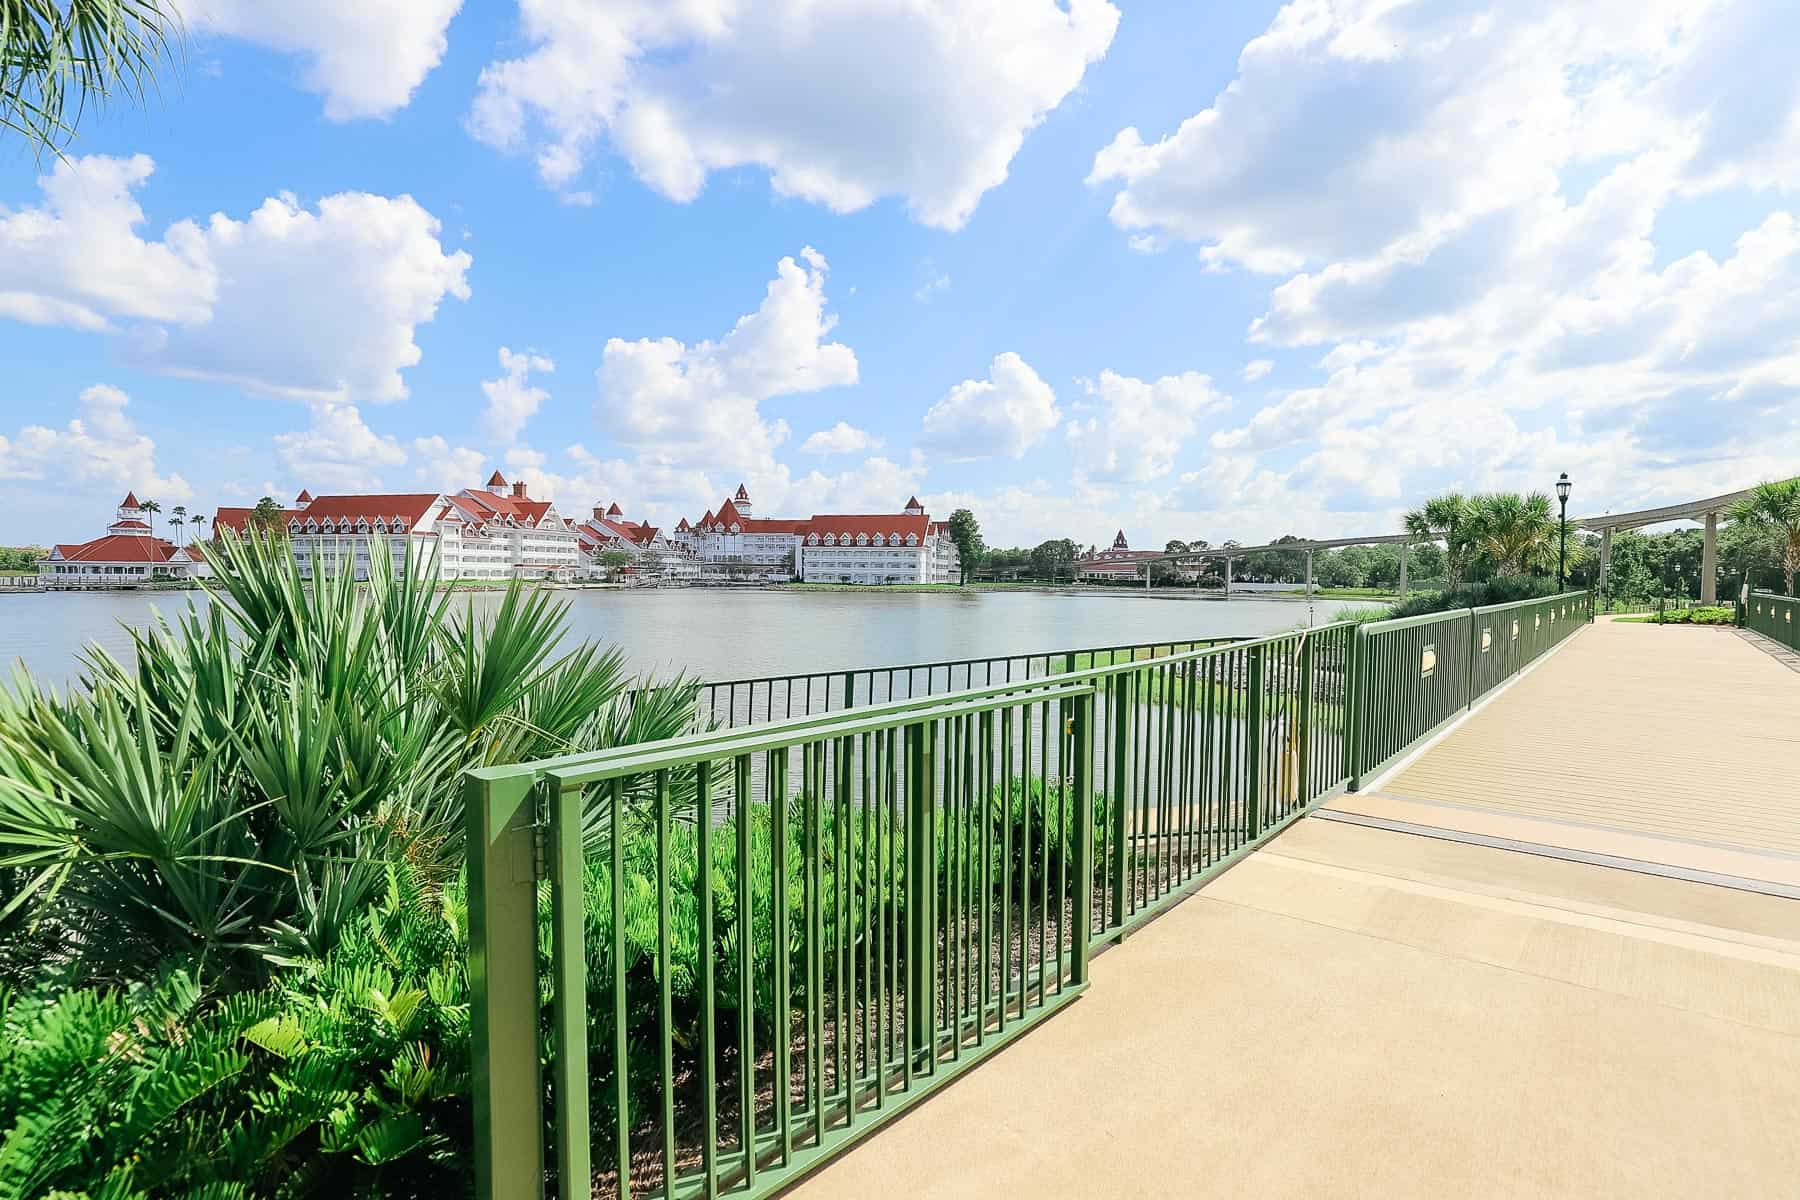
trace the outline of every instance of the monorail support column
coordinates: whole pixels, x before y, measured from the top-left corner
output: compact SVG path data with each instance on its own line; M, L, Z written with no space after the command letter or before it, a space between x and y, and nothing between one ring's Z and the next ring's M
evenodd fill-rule
M1609 608L1608 597L1609 574L1611 557L1612 529L1610 525L1602 530L1597 592L1604 611Z
M1402 603L1406 601L1409 590L1409 542L1403 540L1400 544L1399 561L1399 596Z
M1229 600L1231 593L1232 567L1232 557L1228 555L1224 559L1224 571L1223 575L1224 585L1224 598Z
M1700 594L1700 603L1707 605L1717 604L1717 542L1718 512L1707 512L1704 517L1704 526Z

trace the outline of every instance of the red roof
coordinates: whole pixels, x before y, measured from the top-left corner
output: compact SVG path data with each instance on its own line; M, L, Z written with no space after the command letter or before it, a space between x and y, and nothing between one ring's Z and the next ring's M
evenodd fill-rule
M136 508L140 507L139 502L135 496L134 491L129 491L119 507L124 508Z
M534 524L539 522L551 506L549 501L530 500L526 498L500 494L480 489L468 489L458 495L469 498L496 515Z
M738 511L733 500L727 499L720 507L714 519L714 523L727 529L734 524L738 524L741 530L745 519Z
M686 518L682 518L675 529L678 533L691 531L691 527Z
M309 504L314 498L309 490L303 488L297 497L295 503L299 505Z
M503 488L507 486L507 482L497 469L490 477L486 485L489 488Z
M618 504L614 501L606 511L606 516L610 517L623 515L623 511Z
M910 497L904 507L909 508L921 508L923 507L915 495Z
M148 530L149 526L143 522L132 519L125 519L113 523L109 528L114 529L125 529Z
M58 545L52 551L65 561L111 563L164 563L175 557L179 548L164 540L135 535L111 535L83 543Z
M440 494L435 492L414 494L327 495L315 498L303 509L287 513L287 517L300 519L303 523L308 519L340 521L365 519L372 523L378 518L390 522L396 517L400 518L408 529L417 526Z
M929 532L929 522L923 514L819 515L815 514L810 520L796 523L803 527L795 531L807 535L818 534L821 538L827 534L837 536L865 534L872 539L879 534L884 539L890 534L897 534L904 540L910 533L922 542Z
M740 483L739 487L736 492L734 498L737 500L749 501L750 499L744 484Z

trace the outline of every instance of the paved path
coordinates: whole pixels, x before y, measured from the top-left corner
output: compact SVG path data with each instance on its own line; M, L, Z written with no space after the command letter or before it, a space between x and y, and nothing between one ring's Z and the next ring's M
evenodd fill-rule
M1602 622L1581 632L1562 649L1410 763L1330 806L1332 810L1765 882L1800 891L1800 678L1774 657L1730 630Z
M1606 624L1590 628L1368 796L1344 798L1329 819L1311 817L1092 964L1092 989L1070 1008L795 1189L796 1197L1586 1196L1790 1195L1800 1160L1800 901L1778 894L1800 883L1800 676L1730 632ZM1536 845L1528 854L1467 839ZM1668 876L1726 877L1731 887ZM1554 856L1569 852L1637 869Z
M1093 988L1075 1005L790 1193L796 1197L1280 1197L1764 1196L1788 1193L1800 1164L1800 903L1757 894L1310 818L1092 965Z

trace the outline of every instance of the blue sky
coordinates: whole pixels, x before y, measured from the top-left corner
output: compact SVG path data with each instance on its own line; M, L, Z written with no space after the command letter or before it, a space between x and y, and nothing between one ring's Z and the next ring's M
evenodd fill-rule
M660 521L696 516L745 479L765 515L891 510L915 491L936 511L972 506L994 542L1212 539L1375 532L1432 490L1543 487L1564 469L1577 480L1576 509L1615 509L1732 489L1800 466L1800 88L1791 66L1800 38L1778 0L1567 4L1520 0L1197 5L1097 0L690 0L679 7L634 0L321 0L304 18L249 0L194 0L185 60L148 111L113 110L87 121L61 164L0 144L0 542L91 537L126 486L196 510L300 490L456 490L499 468L573 512L599 500Z

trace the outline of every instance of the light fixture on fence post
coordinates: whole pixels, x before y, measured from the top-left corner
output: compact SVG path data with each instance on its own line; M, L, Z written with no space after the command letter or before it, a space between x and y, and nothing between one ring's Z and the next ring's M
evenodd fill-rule
M1566 590L1566 577L1567 503L1572 487L1568 474L1565 472L1560 475L1555 487L1560 506L1559 521L1559 555L1558 588L1559 593Z

